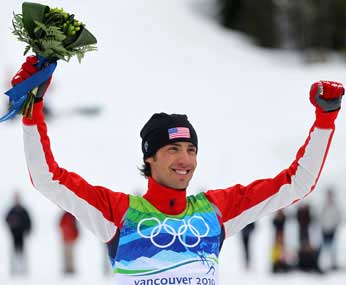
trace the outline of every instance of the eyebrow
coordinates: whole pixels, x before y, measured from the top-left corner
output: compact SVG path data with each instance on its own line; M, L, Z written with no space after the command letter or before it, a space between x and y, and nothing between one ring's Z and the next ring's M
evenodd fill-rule
M168 145L175 146L179 146L179 147L182 145L178 143L180 142L173 142Z
M183 146L179 143L181 142L173 142L168 145L172 145L180 147ZM194 144L190 143L189 143L187 147L189 148L194 147L192 148L197 148Z

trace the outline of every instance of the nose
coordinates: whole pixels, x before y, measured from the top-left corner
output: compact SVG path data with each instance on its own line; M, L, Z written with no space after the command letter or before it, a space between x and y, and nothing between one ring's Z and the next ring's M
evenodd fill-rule
M193 161L195 158L186 150L182 150L179 154L177 161L178 165L184 167L189 167L192 163L193 165Z

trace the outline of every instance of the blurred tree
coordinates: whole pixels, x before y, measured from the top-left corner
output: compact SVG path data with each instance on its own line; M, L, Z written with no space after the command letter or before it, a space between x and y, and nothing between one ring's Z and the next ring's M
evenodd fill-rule
M263 0L259 1L251 0L217 0L219 11L219 18L220 22L224 27L244 32L253 37L258 45L266 47L273 47L296 48L307 53L313 53L321 58L326 50L331 50L346 51L346 8L346 0L306 0L302 1L298 0Z
M258 45L266 47L278 47L279 43L278 39L277 30L275 23L276 6L273 0L264 0L260 1L250 0L218 0L220 21L224 27L241 31L246 33L253 37Z
M292 2L291 8L288 12L295 32L295 39L298 47L303 49L310 48L319 48L326 47L331 40L327 38L331 36L330 29L330 24L328 20L328 13L327 13L329 2L321 0L314 0L298 1L296 0Z
M333 0L335 1L330 1L332 2L330 6L331 6L329 12L332 25L331 24L332 31L331 31L333 36L332 39L332 48L336 49L337 50L341 50L346 51L346 28L345 30L346 24L346 1L344 0Z

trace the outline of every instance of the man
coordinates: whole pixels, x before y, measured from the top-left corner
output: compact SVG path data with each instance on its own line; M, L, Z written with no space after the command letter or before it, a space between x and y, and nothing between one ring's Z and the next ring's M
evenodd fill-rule
M26 208L22 205L20 197L18 193L15 193L14 198L14 205L9 210L6 216L6 222L11 234L13 243L13 250L11 254L11 260L10 269L12 275L19 275L26 274L28 270L27 265L25 253L25 239L30 232L31 228L31 221L30 216Z
M218 284L218 257L224 239L238 232L248 224L267 214L289 205L303 198L314 189L324 163L334 131L334 123L341 105L341 97L344 91L340 83L322 81L314 84L310 92L310 99L316 110L316 119L304 144L298 151L296 158L290 166L271 179L258 180L246 186L237 185L224 189L211 190L194 196L186 196L186 191L197 165L198 140L196 132L186 115L158 113L153 115L141 130L142 146L144 166L142 172L148 179L148 191L141 197L112 191L103 187L91 185L78 175L59 167L53 156L42 111L43 102L40 97L35 104L32 119L23 118L25 154L33 185L44 195L62 208L76 216L78 220L102 240L108 244L110 257L117 282L122 285L177 284ZM35 65L37 58L29 57L11 83L17 84L37 71Z

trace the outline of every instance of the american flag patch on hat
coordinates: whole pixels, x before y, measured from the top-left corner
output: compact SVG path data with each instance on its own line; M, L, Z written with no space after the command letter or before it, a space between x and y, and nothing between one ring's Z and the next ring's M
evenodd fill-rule
M177 128L172 128L168 129L169 139L184 138L190 138L190 132L189 128L185 127L175 127Z

